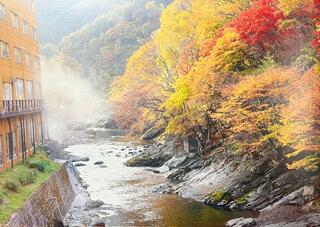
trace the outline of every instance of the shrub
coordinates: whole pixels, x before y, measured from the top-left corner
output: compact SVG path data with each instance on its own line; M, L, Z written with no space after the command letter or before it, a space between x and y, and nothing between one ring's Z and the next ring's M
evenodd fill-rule
M18 189L20 185L19 179L18 181L16 178L12 178L12 179L7 180L4 185L5 189L15 192L18 192Z
M46 170L46 168L48 164L49 163L43 160L38 160L36 161L31 161L29 164L30 168L36 169L40 172L45 172Z
M21 184L22 185L26 185L34 183L35 179L35 172L31 170L24 170L24 172L19 173L18 178L18 179Z

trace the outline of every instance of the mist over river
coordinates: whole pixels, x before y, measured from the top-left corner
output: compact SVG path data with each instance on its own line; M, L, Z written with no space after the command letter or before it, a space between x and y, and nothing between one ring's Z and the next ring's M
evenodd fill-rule
M82 177L89 185L88 190L93 200L102 200L105 204L101 207L97 208L96 212L100 217L101 221L105 222L109 226L187 226L212 226L217 227L224 226L227 221L234 218L252 215L250 212L239 212L216 209L190 199L185 199L173 194L160 194L154 192L154 188L167 181L166 177L166 173L156 174L148 168L138 167L128 167L123 164L132 156L132 153L136 153L142 148L137 146L138 142L120 142L111 137L104 138L93 138L81 144L68 147L66 151L74 155L82 157L89 157L90 162L83 162L84 166L78 167ZM105 164L99 165L93 165L100 160Z

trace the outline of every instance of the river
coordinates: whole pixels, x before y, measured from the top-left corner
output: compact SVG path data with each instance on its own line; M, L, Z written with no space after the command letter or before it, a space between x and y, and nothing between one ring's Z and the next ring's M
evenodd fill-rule
M128 152L137 151L140 149L135 142L121 142L106 138L102 139L93 139L82 144L71 146L65 150L70 153L82 157L89 157L91 161L85 162L86 166L78 167L82 177L89 185L88 190L93 200L102 200L105 204L97 210L97 213L108 226L185 226L183 227L196 226L203 227L210 226L217 227L224 226L227 221L234 218L253 215L249 212L241 212L222 210L210 207L202 203L189 199L182 198L174 194L161 194L153 192L155 187L165 182L166 178L165 174L157 174L151 171L147 168L135 167L126 167L124 164L127 159L132 157ZM105 166L93 165L98 161L103 161Z

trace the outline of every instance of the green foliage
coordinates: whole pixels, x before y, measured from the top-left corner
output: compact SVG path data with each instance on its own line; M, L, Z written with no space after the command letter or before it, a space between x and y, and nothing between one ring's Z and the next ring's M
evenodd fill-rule
M21 185L26 185L34 183L34 182L36 178L36 172L32 170L28 170L28 169L24 171L17 174L18 175L17 177Z
M0 191L0 209L1 207L5 202L5 196L4 192Z
M47 162L45 161L40 160L36 161L31 161L29 164L30 168L36 169L40 172L45 172L47 167Z
M5 182L4 187L4 188L13 192L18 192L19 188L20 184L21 185L18 179L16 178L11 178L13 179L9 179Z
M310 48L305 48L303 49L302 49L299 56L295 59L293 63L293 67L297 68L299 71L299 72L303 73L307 71L314 65L319 61L316 58L316 52L314 49Z
M111 4L111 7L104 11L97 18L86 24L82 28L67 35L61 41L59 50L64 55L73 58L82 66L84 70L81 76L85 78L90 78L90 82L101 91L106 91L112 81L116 76L121 75L125 72L125 67L130 56L136 52L143 44L148 42L152 32L159 28L159 18L164 7L167 3L167 0L157 0L152 4L148 4L149 0L126 1L123 3Z
M38 170L40 172L50 172L54 170L55 169L55 165L54 164L47 160L30 160L29 163L30 168L32 168Z
M46 161L51 163L46 166L51 166L44 172L38 172L38 170L30 168L29 165L25 165L20 163L14 166L14 169L9 169L1 173L0 174L0 225L6 222L11 215L24 204L27 198L40 187L40 185L44 182L56 171L60 168L60 165L52 161L49 161L44 153L39 149L37 150L38 154L29 158L34 162L41 161Z

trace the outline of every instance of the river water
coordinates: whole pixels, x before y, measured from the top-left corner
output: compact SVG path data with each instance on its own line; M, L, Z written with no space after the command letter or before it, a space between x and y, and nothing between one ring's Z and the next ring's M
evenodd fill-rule
M188 227L194 226L203 227L210 226L217 227L224 226L228 220L239 217L253 215L247 212L239 212L216 209L190 199L184 199L174 194L172 195L154 193L154 188L166 181L165 174L156 174L146 168L136 167L126 167L124 164L127 159L131 157L130 152L139 150L135 142L119 142L109 139L95 139L86 143L69 147L66 150L72 154L82 157L89 157L90 161L85 163L87 166L78 167L82 177L89 185L88 190L93 200L102 200L105 204L96 211L104 222L109 226L181 226ZM98 161L103 161L105 166L102 168L93 164Z

